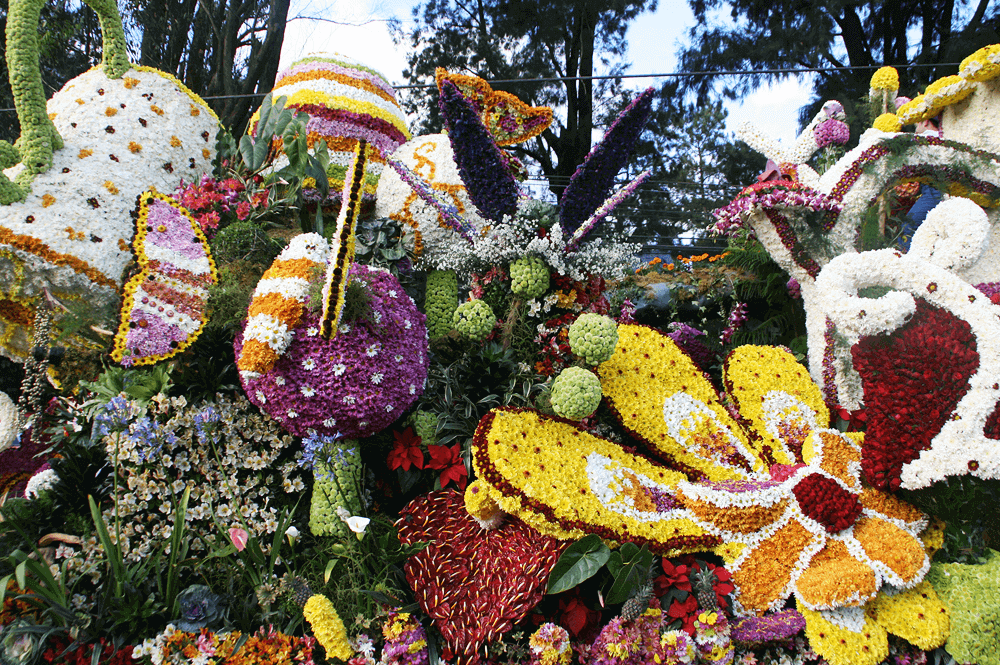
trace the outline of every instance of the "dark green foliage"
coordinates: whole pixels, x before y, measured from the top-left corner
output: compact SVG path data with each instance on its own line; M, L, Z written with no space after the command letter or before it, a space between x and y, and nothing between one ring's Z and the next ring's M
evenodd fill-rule
M175 362L171 375L174 385L170 395L175 396L183 396L190 402L201 400L213 400L216 394L236 391L240 389L239 375L237 370L233 345L233 331L216 326L205 330L194 343Z
M266 267L270 265L286 244L281 240L270 237L260 225L249 221L238 221L220 230L211 241L211 247L212 255L217 265L226 265L235 261L243 261L262 265Z
M951 476L926 488L912 491L900 491L901 498L929 514L946 522L943 548L935 559L944 562L977 563L987 554L986 549L1000 549L1000 519L995 508L1000 500L1000 480L986 480L968 475L964 476Z
M867 127L867 102L860 104L855 100L867 99L871 74L882 64L901 68L901 94L913 97L931 80L957 72L954 64L933 67L905 68L909 64L957 63L978 48L998 41L997 30L1000 25L1000 9L985 1L973 3L969 11L958 11L953 0L910 0L810 3L797 0L763 3L752 0L689 0L697 22L691 33L691 42L679 58L684 71L740 70L743 75L728 77L692 77L684 80L685 90L696 92L703 101L716 91L730 98L738 98L770 82L781 80L789 75L752 72L768 69L858 67L818 73L813 80L814 101L800 110L800 123L804 126L826 100L834 98L843 104L854 138Z
M728 265L745 269L755 275L754 279L740 280L734 286L735 301L747 303L749 307L748 320L735 334L732 341L733 347L745 344L784 345L801 354L805 354L805 314L801 299L791 297L788 286L789 275L777 265L759 242L748 239L734 239L730 245L729 254L723 261Z

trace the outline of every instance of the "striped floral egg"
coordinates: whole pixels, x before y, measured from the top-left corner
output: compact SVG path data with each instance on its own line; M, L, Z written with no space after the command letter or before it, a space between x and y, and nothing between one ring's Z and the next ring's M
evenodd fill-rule
M326 141L331 157L328 173L331 195L336 196L341 190L345 176L352 162L356 139L368 141L368 149L364 196L369 199L374 198L379 176L385 165L385 158L411 137L403 112L396 100L395 91L387 80L376 71L340 54L314 54L296 62L288 69L278 74L271 97L275 100L284 95L287 99L285 107L309 114L308 143L312 149L318 140ZM275 169L287 165L287 158L281 153L274 163ZM260 111L251 120L249 131L255 130Z

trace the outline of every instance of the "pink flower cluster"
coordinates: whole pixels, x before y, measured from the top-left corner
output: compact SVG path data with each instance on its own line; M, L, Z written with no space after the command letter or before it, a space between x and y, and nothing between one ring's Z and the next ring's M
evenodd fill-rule
M747 216L755 209L763 209L794 208L817 212L821 211L838 214L842 211L840 203L820 192L801 184L790 181L768 181L753 185L745 189L728 205L712 211L717 221L710 229L715 234L732 235L742 227ZM828 229L831 225L824 224L824 228Z
M269 192L265 189L260 190L248 189L244 183L235 178L217 179L206 173L197 183L184 183L175 191L174 196L192 215L209 238L213 237L216 231L235 221L248 219L256 211L267 208Z

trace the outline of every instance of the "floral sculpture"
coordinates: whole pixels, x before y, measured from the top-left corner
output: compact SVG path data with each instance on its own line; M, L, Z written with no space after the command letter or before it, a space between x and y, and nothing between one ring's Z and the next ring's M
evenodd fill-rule
M156 363L179 353L195 341L207 322L208 288L217 282L216 267L210 253L207 240L194 218L169 197L155 192L147 192L140 196L133 246L141 270L125 284L121 321L112 353L114 359L126 366Z
M615 444L586 433L569 423L530 411L496 409L479 422L472 457L482 484L502 509L561 539L595 532L610 541L644 543L665 556L714 548L732 572L737 610L758 614L779 609L794 595L814 633L835 634L849 646L820 641L817 651L833 663L878 663L887 652L887 631L909 638L917 627L940 645L947 636L947 623L939 620L945 610L927 585L919 586L930 565L920 534L928 524L922 513L890 495L866 486L861 476L859 438L826 427L830 417L820 391L788 351L767 347L740 347L727 359L724 382L739 416L736 420L718 401L713 386L668 337L643 326L621 325L615 356L598 367L607 401L624 426L669 464L669 469L628 453ZM901 591L887 600L879 592L885 585ZM892 609L878 610L888 601Z
M297 303L301 315L293 325L276 324L275 340L287 341L287 346L271 367L255 377L251 374L242 374L243 385L251 401L280 422L293 434L304 436L311 432L355 438L370 436L395 421L421 395L427 371L425 318L392 275L356 263L350 269L351 281L366 292L368 312L365 318L342 321L337 335L328 340L320 334L320 315L309 308L309 300ZM243 339L258 339L255 318L269 315L263 311L257 315L252 307L250 323L236 344L237 358L242 359L248 348ZM313 236L302 241L320 243L321 237ZM279 299L271 301L278 307Z
M487 532L466 512L462 493L450 490L430 492L412 502L402 511L398 526L401 543L429 542L429 546L409 559L403 569L421 607L431 618L445 640L444 658L459 665L473 665L480 662L479 650L481 646L497 638L523 619L541 598L543 585L563 549L563 544L537 532L518 520L511 520Z
M0 149L0 196L0 353L21 360L30 346L31 310L45 289L58 298L86 302L95 310L116 303L124 269L131 259L132 221L129 214L138 195L151 187L171 193L183 179L191 180L211 171L219 120L204 101L168 74L146 67L131 66L127 60L124 34L116 4L105 0L88 1L100 16L104 42L104 64L71 80L46 105L39 69L36 34L42 0L12 0L8 20L8 56L15 102L23 133L16 149L5 143Z
M350 170L357 140L367 141L363 195L368 199L373 198L387 157L410 138L404 115L396 99L395 90L382 74L341 54L312 54L292 64L290 68L278 74L272 94L272 98L287 97L285 107L310 116L307 126L309 148L313 148L317 141L325 141L330 155L328 174L331 192L339 192L345 180L350 180ZM276 157L272 166L277 169L288 164L280 137L275 137ZM252 134L256 129L259 112L251 119L247 132Z
M771 255L798 282L806 310L811 374L823 389L827 401L855 410L863 403L862 386L851 359L850 345L845 343L830 313L838 307L836 301L816 285L818 275L836 257L861 251L861 230L865 213L886 190L900 181L932 180L953 195L965 197L985 208L994 209L1000 200L1000 155L973 146L1000 147L978 137L986 135L981 120L994 117L995 87L987 78L997 75L996 69L983 67L981 72L966 62L959 77L963 83L946 79L933 83L926 94L936 100L926 113L945 111L943 125L946 135L969 143L911 134L899 134L870 129L861 137L861 142L821 176L800 162L809 154L786 154L797 161L783 170L784 178L747 187L731 204L717 211L716 231L730 234L749 226ZM970 285L1000 283L1000 249L989 241L976 246L977 259L957 262L949 269ZM903 114L896 121L881 120L877 126L891 130L919 118ZM743 133L750 143L771 157L776 149L754 139L751 131ZM937 232L933 241L940 249L952 240ZM986 62L993 51L987 49L972 58L972 62ZM952 219L958 225L976 224L970 216ZM961 253L963 240L957 240L953 251ZM874 85L885 87L892 82L883 82L880 76ZM978 111L969 110L974 103Z

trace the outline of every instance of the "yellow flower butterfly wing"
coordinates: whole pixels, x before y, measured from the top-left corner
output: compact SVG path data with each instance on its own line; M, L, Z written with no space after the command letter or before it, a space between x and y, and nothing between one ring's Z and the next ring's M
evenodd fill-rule
M756 453L766 461L784 464L803 463L802 450L807 438L814 430L828 427L830 415L820 390L813 381L808 372L788 351L777 347L755 346L743 346L734 350L727 359L724 369L724 380L727 391L737 408L743 425L752 433L751 437Z
M695 480L725 480L748 479L758 461L743 431L718 400L715 388L694 363L669 337L649 327L623 323L619 328L618 344L612 357L598 368L605 400L629 432L646 442L652 451L669 465L682 470Z
M579 538L593 532L608 541L646 543L655 552L667 556L710 549L720 541L696 524L691 513L673 495L676 485L685 478L683 474L628 453L615 443L587 433L568 421L544 416L534 410L494 409L480 421L474 440L472 457L477 476L504 511L514 515L542 533L561 539Z

